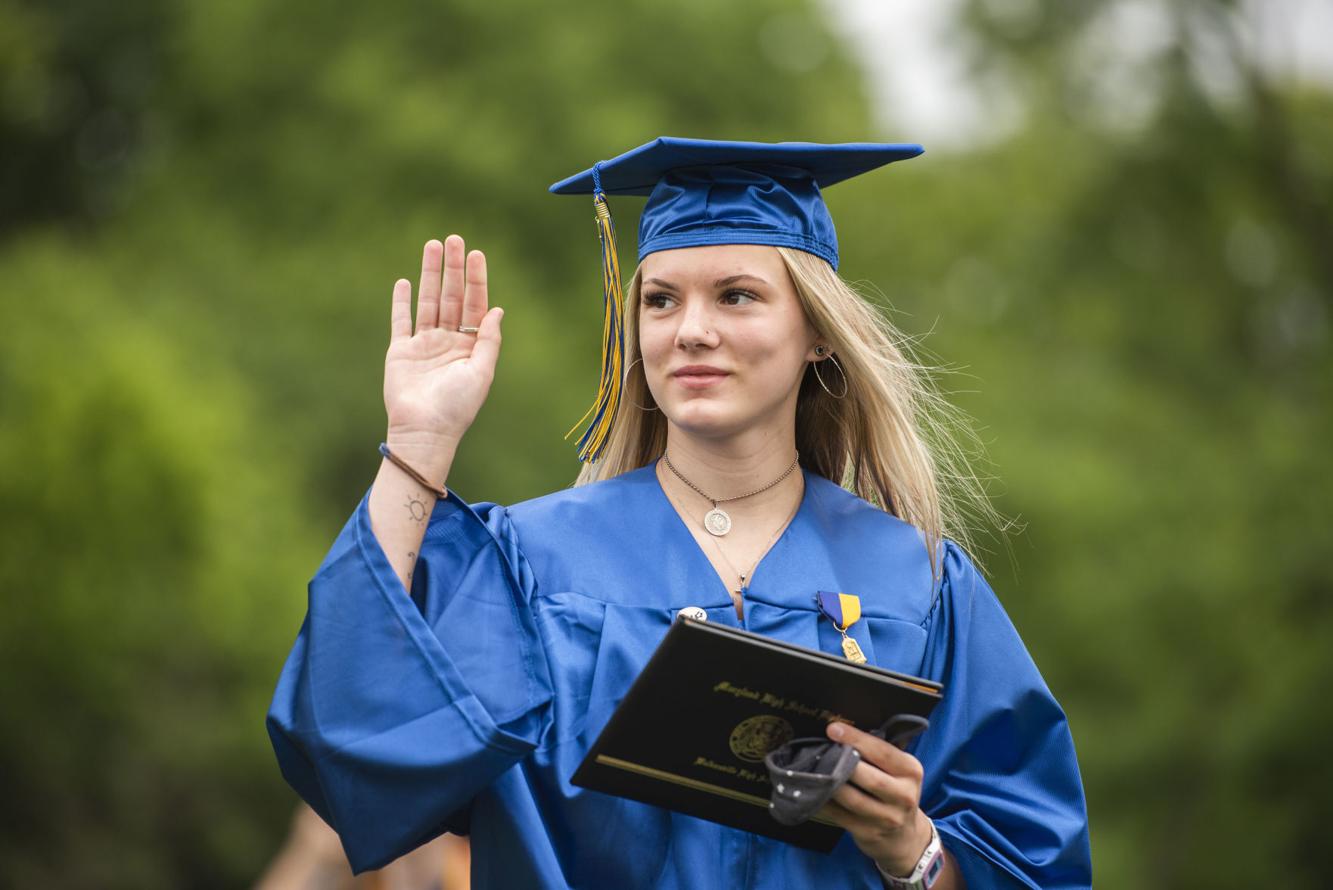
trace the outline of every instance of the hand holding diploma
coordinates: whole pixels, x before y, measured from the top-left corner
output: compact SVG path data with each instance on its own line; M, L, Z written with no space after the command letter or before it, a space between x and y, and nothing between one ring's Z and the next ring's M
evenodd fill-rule
M921 763L913 756L876 736L839 722L829 723L826 731L829 739L853 746L862 756L850 778L833 796L821 813L849 832L860 849L890 875L904 876L910 873L931 840L932 832L930 821L919 807L924 772ZM931 890L949 890L962 886L956 866L946 852L946 865Z

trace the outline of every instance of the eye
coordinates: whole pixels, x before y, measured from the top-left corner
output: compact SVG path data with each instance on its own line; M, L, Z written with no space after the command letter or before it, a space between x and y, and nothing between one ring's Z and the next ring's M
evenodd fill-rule
M658 292L645 295L640 299L644 306L652 308L661 309L666 307L667 301L673 299L670 295L662 292Z
M747 291L736 289L725 292L722 300L729 305L744 305L745 303L752 302L758 299L755 295Z

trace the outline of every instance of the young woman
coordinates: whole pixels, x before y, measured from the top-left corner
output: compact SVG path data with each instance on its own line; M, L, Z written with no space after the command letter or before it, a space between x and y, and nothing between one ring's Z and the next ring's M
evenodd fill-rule
M929 448L930 396L883 318L838 278L835 234L819 189L921 150L917 146L765 144L660 139L552 187L553 192L592 192L603 220L605 193L649 194L640 227L638 265L620 307L609 297L607 380L583 452L590 460L575 487L509 507L463 501L446 485L456 450L486 398L500 350L502 309L489 307L485 257L454 236L425 245L414 328L409 282L395 284L385 382L388 429L379 474L310 585L309 613L279 683L268 722L280 763L291 784L338 831L355 870L379 866L446 830L471 834L475 887L1089 887L1086 811L1072 741L1064 718L996 598L961 548L956 502L938 480L957 477L943 453ZM678 612L697 607L713 620L840 654L840 632L813 602L820 590L855 594L863 617L847 630L871 663L940 681L946 688L927 731L907 753L849 725L829 724L828 737L856 746L863 760L824 812L848 832L829 856L569 784L575 769ZM607 255L608 288L618 286L613 244Z

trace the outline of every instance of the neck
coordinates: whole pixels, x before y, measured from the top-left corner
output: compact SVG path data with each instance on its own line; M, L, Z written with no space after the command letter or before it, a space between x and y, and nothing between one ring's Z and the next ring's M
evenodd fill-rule
M796 456L793 429L781 435L759 430L726 439L700 439L669 425L666 452L676 470L709 495L720 500L746 494L771 483L788 470ZM782 513L803 489L803 479L799 467L776 485L758 494L720 505L735 517L762 515L775 509ZM663 466L658 475L669 479L680 496L701 507L707 507L707 502Z

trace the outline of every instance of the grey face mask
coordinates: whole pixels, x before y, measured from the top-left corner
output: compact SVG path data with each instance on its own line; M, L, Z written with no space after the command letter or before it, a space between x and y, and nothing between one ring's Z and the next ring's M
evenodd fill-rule
M852 746L826 739L813 737L792 740L770 752L765 758L771 784L770 814L782 825L794 826L807 820L817 812L850 777L860 759L860 754ZM913 715L895 715L872 734L902 749L929 726L927 719Z

